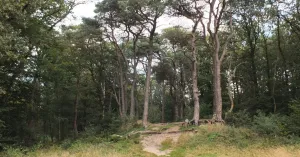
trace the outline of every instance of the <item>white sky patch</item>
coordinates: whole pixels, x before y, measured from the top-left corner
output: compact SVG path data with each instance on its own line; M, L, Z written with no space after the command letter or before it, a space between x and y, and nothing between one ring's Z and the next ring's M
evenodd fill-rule
M102 1L100 0L89 0L82 4L81 4L77 6L73 9L73 13L68 16L61 24L62 25L77 25L81 23L82 22L82 18L85 17L93 18L96 14L94 13L95 7L96 4ZM187 29L191 29L193 23L192 22L192 21L187 19L183 17L176 17L167 15L163 15L158 21L158 25L157 32L160 33L161 33L162 30L166 28L179 25L180 26ZM78 0L78 2L82 2L84 0Z
M94 12L96 3L100 2L99 1L93 0L89 0L81 4L80 4L73 9L73 13L66 17L68 18L64 19L61 25L77 25L81 23L82 23L82 18L85 17L91 18L95 16L96 14ZM82 0L78 0L77 2L82 2Z

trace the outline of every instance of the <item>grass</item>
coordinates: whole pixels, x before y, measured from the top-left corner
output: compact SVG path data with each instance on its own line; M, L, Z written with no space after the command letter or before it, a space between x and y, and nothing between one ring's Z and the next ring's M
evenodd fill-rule
M161 142L161 149L159 150L163 150L161 151L166 150L171 148L173 144L173 140L170 138L169 138L165 139L165 140Z
M140 157L153 157L154 155L142 151L142 146L134 141L138 140L134 138L132 139L121 139L118 141L113 140L113 141L101 138L94 136L96 137L91 137L74 141L66 141L58 145L49 146L44 148L31 149L9 148L4 152L0 155L2 157L129 157L133 156Z
M228 126L216 125L204 125L196 128L199 132L195 133L185 133L180 136L177 143L174 143L172 139L166 139L161 144L161 150L172 148L171 157L252 157L300 157L300 145L293 140L280 137L264 137L246 128L236 128ZM74 141L64 141L63 143L45 147L34 147L30 149L13 148L9 148L0 155L2 157L151 157L156 156L150 153L144 152L140 143L139 142L139 136L130 137L130 139L123 138L119 139L113 139L94 136L84 138Z
M179 139L179 141L170 156L175 157L241 157L239 156L248 157L300 157L300 145L294 143L290 141L286 141L279 137L263 137L248 129L244 128L236 128L228 126L218 125L204 125L197 128L198 132L194 135L188 134L183 134Z

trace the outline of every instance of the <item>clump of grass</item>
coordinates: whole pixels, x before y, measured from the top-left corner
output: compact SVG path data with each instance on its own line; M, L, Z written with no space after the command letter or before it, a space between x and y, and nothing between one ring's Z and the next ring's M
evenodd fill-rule
M171 148L173 144L173 140L170 138L166 138L165 140L161 142L161 146L160 150L163 150L161 151L166 150Z

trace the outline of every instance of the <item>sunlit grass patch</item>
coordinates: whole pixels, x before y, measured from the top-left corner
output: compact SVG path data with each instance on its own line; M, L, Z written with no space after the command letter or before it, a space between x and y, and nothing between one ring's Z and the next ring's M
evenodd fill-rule
M166 150L171 148L173 144L173 140L170 138L166 138L165 140L161 142L161 146L160 150Z

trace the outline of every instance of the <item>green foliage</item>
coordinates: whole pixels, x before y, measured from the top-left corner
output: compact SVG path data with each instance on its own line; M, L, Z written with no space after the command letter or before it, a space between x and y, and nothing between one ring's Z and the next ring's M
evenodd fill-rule
M209 133L208 136L207 136L209 141L213 141L220 136L217 132L211 132L213 133Z
M161 121L161 117L160 114L161 116L161 111L160 106L150 106L149 111L149 118L148 116L149 122L153 123L157 123Z
M252 120L249 114L246 110L242 110L235 112L231 112L231 113L229 112L225 114L225 118L226 124L230 124L229 125L238 127L245 126L251 126Z
M113 134L119 131L120 126L121 128L122 122L119 118L111 117L106 117L103 119L101 119L99 125L96 126L97 130L96 128L96 133L105 135L109 134Z
M279 115L280 114L272 114L266 115L266 114L259 111L257 115L255 116L254 116L252 128L257 132L264 135L269 135L274 136L283 135L286 128L286 119L287 117Z
M4 156L5 157L23 157L24 155L24 151L22 151L22 150L18 148L14 148L10 147L11 148L6 149Z
M287 127L287 131L292 134L297 135L299 136L300 134L300 101L298 100L294 100L290 102L289 107L292 111L286 122Z

